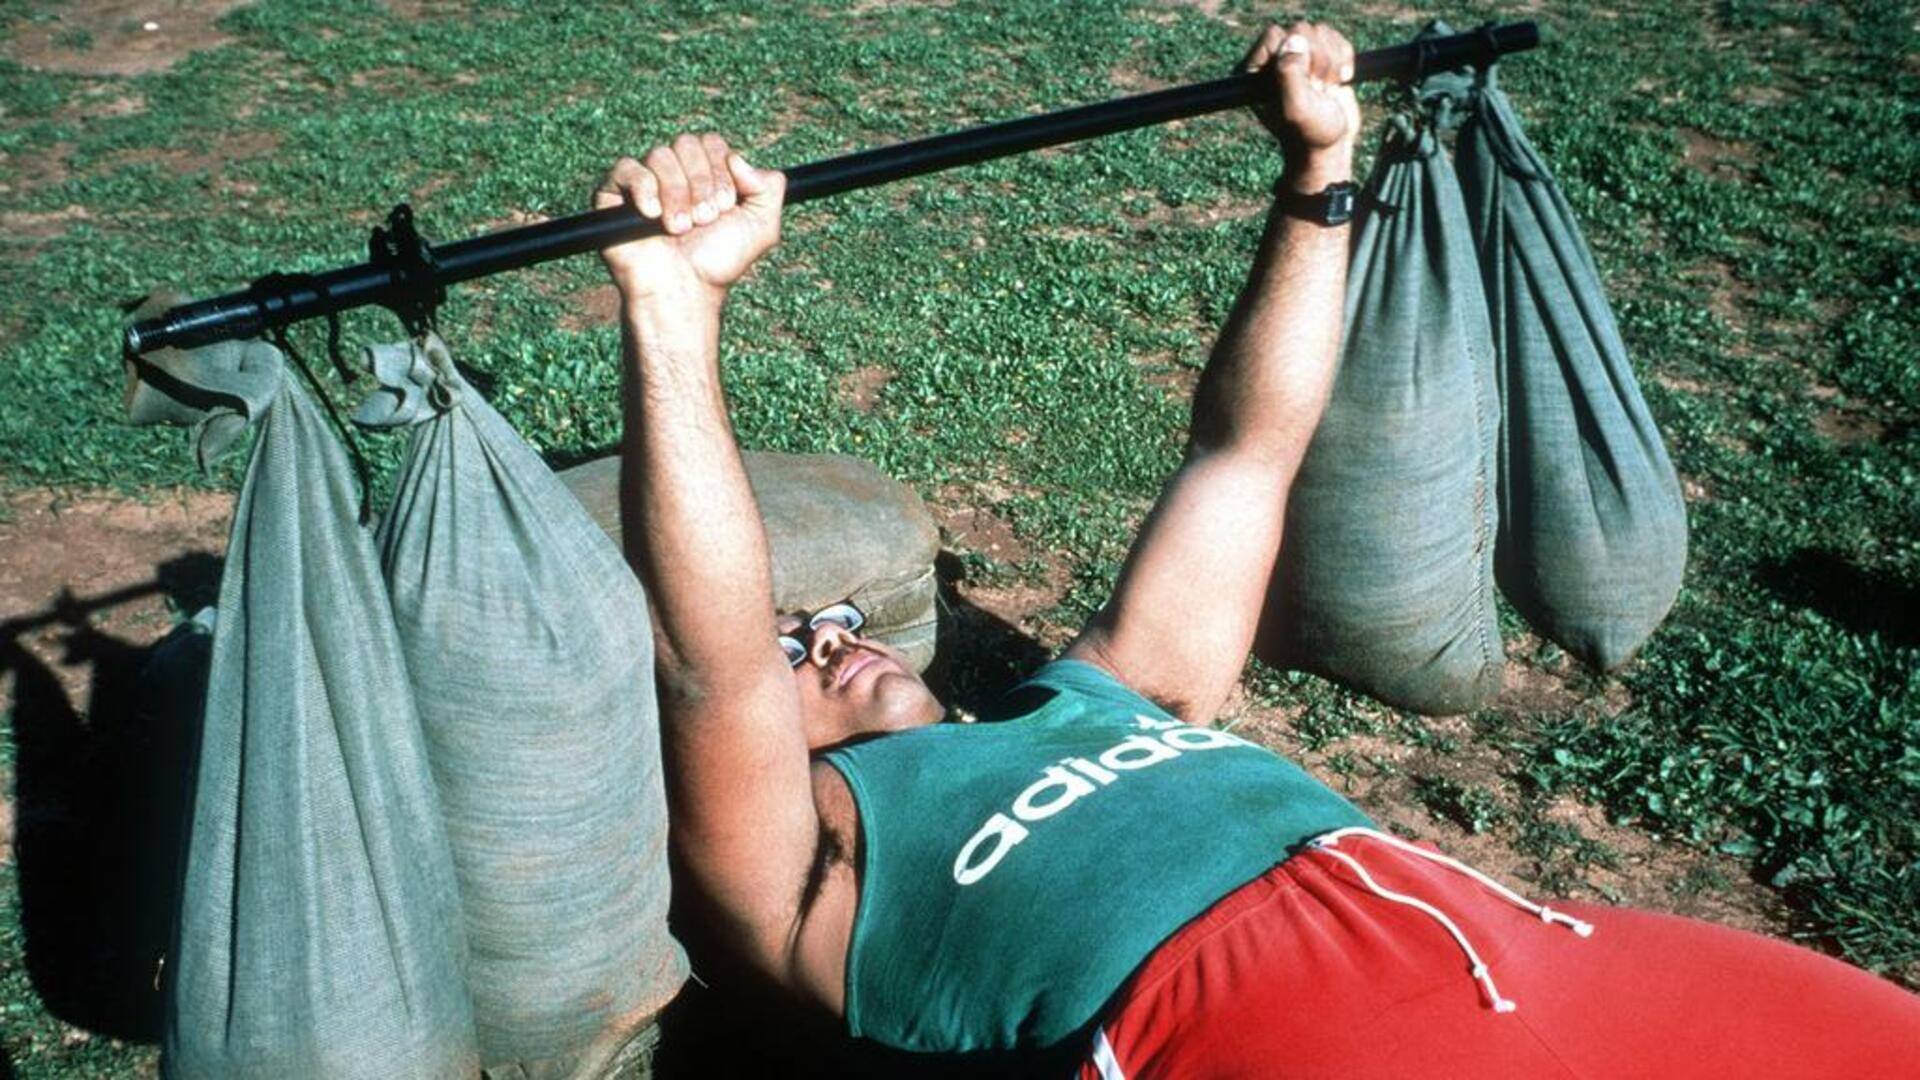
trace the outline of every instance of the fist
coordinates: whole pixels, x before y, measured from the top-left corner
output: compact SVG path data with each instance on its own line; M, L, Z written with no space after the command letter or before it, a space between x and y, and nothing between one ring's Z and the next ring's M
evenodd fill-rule
M1239 69L1260 75L1264 91L1254 110L1281 145L1290 175L1305 170L1342 173L1332 180L1344 180L1351 171L1352 149L1361 125L1357 101L1350 83L1353 73L1353 48L1344 36L1327 25L1297 22L1283 30L1277 25L1269 25L1253 44Z
M620 158L593 194L594 209L626 206L641 217L661 223L663 233L605 248L600 254L624 300L665 297L677 300L701 293L718 299L765 252L778 243L786 179L779 171L755 169L717 134L682 134L669 145L655 146L642 159Z

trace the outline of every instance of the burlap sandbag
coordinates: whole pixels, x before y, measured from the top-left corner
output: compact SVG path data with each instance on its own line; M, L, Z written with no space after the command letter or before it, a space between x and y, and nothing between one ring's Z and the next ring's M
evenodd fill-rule
M1498 414L1489 326L1470 225L1439 133L1450 123L1466 83L1437 76L1423 84L1415 116L1395 118L1367 186L1356 223L1348 287L1343 353L1332 396L1292 487L1283 546L1266 610L1259 653L1273 663L1325 675L1391 705L1430 714L1461 713L1485 706L1499 691L1504 657L1496 619L1492 564L1496 518L1493 485Z
M185 353L166 350L130 365L129 414L134 423L195 423L203 463L255 425L259 429L236 508L220 589L192 796L179 916L167 961L163 1072L176 1077L471 1077L479 1066L464 977L459 905L452 862L372 539L357 521L361 499L350 463L326 420L268 344L240 341Z
M666 928L669 895L666 814L647 597L622 557L540 458L456 371L444 342L433 336L365 351L379 385L354 418L365 427L412 428L411 443L377 539L445 818L465 914L473 1007L483 1063L489 1076L606 1076L640 1048L654 1014L674 996L686 975L685 956Z
M1459 177L1477 235L1498 355L1498 383L1503 409L1499 455L1500 526L1494 567L1501 590L1536 629L1601 671L1624 664L1664 617L1677 596L1687 553L1686 511L1678 477L1640 391L1593 258L1551 171L1525 136L1518 119L1489 69L1458 140Z
M937 651L937 582L934 565L939 548L938 530L917 494L862 459L841 455L749 453L742 456L769 539L776 609L783 611L812 610L849 597L869 618L863 632L905 653L918 670L925 670ZM619 458L610 456L563 471L560 477L612 539L620 539L618 496Z

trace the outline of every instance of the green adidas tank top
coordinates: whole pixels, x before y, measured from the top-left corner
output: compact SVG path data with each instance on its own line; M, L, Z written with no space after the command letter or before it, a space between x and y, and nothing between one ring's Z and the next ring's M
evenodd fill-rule
M1370 822L1357 809L1276 754L1227 732L1185 725L1092 665L1057 660L1011 693L996 722L921 728L830 751L825 758L844 776L857 803L864 850L860 896L847 960L845 1012L850 1033L909 1051L948 1052L1046 1050L1085 1035L1108 998L1157 945L1220 898L1269 869L1320 833Z

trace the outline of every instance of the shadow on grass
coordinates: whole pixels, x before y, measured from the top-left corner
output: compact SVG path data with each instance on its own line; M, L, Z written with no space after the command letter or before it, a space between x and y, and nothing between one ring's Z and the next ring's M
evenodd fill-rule
M977 712L1049 659L1049 651L1009 622L958 597L957 586L965 580L965 568L959 559L943 549L936 558L935 571L940 583L941 626L938 655L927 673L927 681L944 703Z
M0 624L0 675L12 674L16 832L14 843L26 970L46 1010L69 1024L116 1038L150 1043L159 1036L162 1001L156 987L158 965L168 943L176 901L191 753L198 734L187 722L159 715L139 690L151 647L112 636L93 626L89 615L145 595L165 592L184 610L209 602L218 585L219 561L208 553L193 553L159 566L152 582L91 598L62 597L44 610ZM56 625L64 627L65 663L87 667L91 695L84 715L73 703L56 673L22 644L23 634Z
M1857 634L1877 633L1888 644L1905 647L1920 647L1920 589L1900 582L1887 575L1862 570L1835 553L1813 548L1803 548L1785 559L1761 567L1760 579L1782 602L1810 609Z

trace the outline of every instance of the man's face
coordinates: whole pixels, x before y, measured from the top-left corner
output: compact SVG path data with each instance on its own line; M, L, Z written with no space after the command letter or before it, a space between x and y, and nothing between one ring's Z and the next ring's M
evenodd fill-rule
M793 667L809 751L819 751L861 736L884 734L937 723L945 711L901 653L830 621L821 621L809 631L805 617L785 614L776 621L778 633L797 639L807 648L803 659Z

